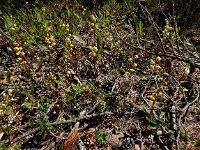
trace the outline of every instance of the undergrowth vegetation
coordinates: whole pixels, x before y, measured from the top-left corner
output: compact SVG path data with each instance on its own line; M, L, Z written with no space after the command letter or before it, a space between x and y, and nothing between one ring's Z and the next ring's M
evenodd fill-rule
M160 6L158 9L162 19L155 20L151 10L145 2L134 2L127 0L117 1L113 0L107 1L92 1L88 2L63 0L62 2L50 1L44 3L40 1L30 2L22 1L18 5L11 1L3 2L0 13L0 48L1 52L0 81L0 149L26 149L30 148L43 149L126 149L192 149L199 146L200 131L199 114L199 90L200 76L199 72L200 62L198 44L194 45L190 42L191 38L184 35L183 28L186 28L187 20L183 20L184 26L178 24L176 18L176 8L172 7L172 14L165 14ZM186 10L189 17L191 0ZM157 6L168 5L166 1Z

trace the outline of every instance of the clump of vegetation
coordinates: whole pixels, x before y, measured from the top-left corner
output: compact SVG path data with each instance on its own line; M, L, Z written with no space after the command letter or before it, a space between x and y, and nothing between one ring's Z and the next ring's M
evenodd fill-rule
M40 1L20 1L20 8L13 0L4 2L0 14L0 48L1 52L0 81L0 138L1 144L0 149L24 149L28 148L45 149L57 148L62 149L116 149L127 149L139 147L147 149L151 148L160 149L178 149L199 146L199 136L193 137L193 133L199 129L198 125L199 121L195 117L191 118L192 114L198 115L199 101L199 85L200 77L199 70L200 66L199 59L198 45L193 45L192 40L183 34L187 24L179 25L176 19L176 5L172 5L172 15L164 14L161 6L157 11L162 12L165 17L160 20L154 20L155 16L154 11L144 2L135 3L128 0L118 1L114 0L108 1L95 1L90 4L79 1L71 1L65 0L61 2L53 1L44 2ZM188 10L187 15L190 15L190 7ZM168 2L159 5L165 4L169 6Z

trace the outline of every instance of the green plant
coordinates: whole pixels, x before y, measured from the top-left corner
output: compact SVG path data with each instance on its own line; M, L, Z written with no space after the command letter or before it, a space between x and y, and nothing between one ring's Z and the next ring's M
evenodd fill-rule
M77 97L78 95L84 92L84 85L82 85L78 83L79 84L72 84L71 86L71 90L67 93L66 98L67 101L74 101Z
M40 128L40 132L43 133L47 133L52 127L48 121L43 118L37 118L36 121L37 126Z
M2 125L1 140L9 149L9 144L15 142L24 148L29 143L27 135L31 132L39 130L41 135L45 135L43 140L37 137L40 134L35 134L39 143L45 146L56 141L56 145L64 145L63 140L57 140L64 137L65 133L71 130L75 122L80 122L80 127L91 145L84 144L92 149L92 145L106 149L108 143L113 144L108 139L106 127L113 130L112 135L130 126L135 131L140 130L140 139L145 141L148 136L155 135L157 149L164 148L172 149L172 145L178 146L178 142L182 141L189 142L198 146L200 142L192 143L189 130L179 136L179 126L188 121L184 118L194 110L185 111L187 105L196 105L195 97L198 91L199 70L192 75L180 80L175 73L175 67L170 64L174 62L197 63L193 66L199 66L198 45L195 50L185 49L190 43L190 37L182 36L181 28L176 28L176 16L166 14L166 20L161 17L158 8L148 10L148 6L152 4L158 5L155 0L133 2L129 0L113 0L104 2L100 0L93 1L93 9L84 5L78 0L73 1L67 0L45 2L37 0L32 3L22 1L18 3L25 4L14 10L14 0L3 1L0 13L0 60L4 60L4 53L7 60L11 56L10 65L0 65L0 103L0 121ZM190 0L185 21L189 19L193 6L193 0ZM165 1L160 1L161 5L160 9L166 10L167 6L171 6L171 2ZM87 127L81 127L86 124L92 129L100 129L95 132L88 132ZM193 87L187 88L181 87L186 83L192 83ZM181 6L182 2L178 1L174 6ZM150 149L148 142L144 142L145 147ZM98 145L94 145L94 134ZM150 14L158 11L159 16ZM34 144L35 140L30 138L31 144ZM25 136L20 142L18 137ZM155 24L161 20L161 26ZM53 131L47 132L56 125ZM101 1L103 5L97 5ZM115 127L117 122L119 126ZM143 3L138 6L139 2Z
M1 145L0 143L0 150L19 150L21 149L16 146L9 146Z
M107 142L107 133L106 135L105 130L101 129L97 131L95 136L97 141L97 143L99 143L101 145L105 145Z

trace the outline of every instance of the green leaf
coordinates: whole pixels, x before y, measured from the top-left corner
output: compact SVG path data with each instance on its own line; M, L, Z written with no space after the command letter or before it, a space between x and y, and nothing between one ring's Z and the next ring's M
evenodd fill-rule
M5 86L0 84L0 91L2 91L6 89L6 87Z
M75 25L73 23L71 30L72 34L76 34L77 33L77 29Z
M39 127L41 132L41 133L45 133L48 132L48 131L51 127L50 123L45 120L46 119L41 118L37 118L36 123Z
M76 84L72 84L71 86L73 91L77 93L78 94L82 93L84 90L84 86L83 86L78 83L79 84L74 85Z
M169 134L168 132L170 138L173 139L175 139L175 132L173 130L169 130Z
M37 11L36 10L37 21L39 22L43 21L42 20L40 13Z
M143 75L141 78L142 81L148 81L149 79L149 75Z
M97 42L98 54L98 58L101 59L103 54L103 40L100 34L101 33L97 33Z
M73 101L76 97L76 93L70 92L72 93L68 93L67 96L66 100L69 101Z
M46 112L49 108L51 102L49 101L51 100L46 97L42 97L40 101L40 108L39 108L42 112Z
M92 22L92 17L91 14L88 18L89 21Z
M139 31L141 37L143 33L143 25L142 21L139 21Z
M128 24L126 24L122 26L123 29L129 31L130 31L131 28L130 27Z
M30 102L27 102L23 103L23 106L28 109L31 109L32 107L32 103Z
M49 72L51 69L51 67L44 67L43 71L45 72Z
M37 29L36 28L36 27L32 22L31 25L30 29L31 33L35 33Z
M185 133L184 137L185 135L185 140L188 141L189 141L189 134L187 130L186 129Z
M44 26L48 26L49 22L49 20L45 20L44 22Z
M157 128L157 126L148 125L148 127L147 128L152 130L156 130Z
M136 34L140 34L141 37L143 33L143 22L141 21L138 22L136 22L135 25L135 30Z
M5 125L3 128L4 133L6 134L10 134L11 132L11 126Z
M194 146L199 147L200 147L200 139L199 139L195 141Z
M96 139L99 144L103 145L107 143L107 135L103 129L101 129L97 131L96 134Z
M84 42L80 35L72 35L72 36L74 39L75 40L80 43L84 45L86 45L85 40Z
M33 68L37 68L38 65L35 63L32 64Z
M70 9L66 6L67 14L68 17L72 16L71 15Z
M12 19L11 19L9 15L5 15L3 19L5 24L5 27L9 30L13 25Z

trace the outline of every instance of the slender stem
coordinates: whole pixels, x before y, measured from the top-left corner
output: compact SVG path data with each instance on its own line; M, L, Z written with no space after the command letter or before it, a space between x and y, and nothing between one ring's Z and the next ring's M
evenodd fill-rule
M97 56L94 56L93 62L94 68L94 77L96 77L97 73L96 63L97 59ZM96 46L96 21L94 24L94 35L93 36L94 40L92 41L94 41L93 45Z

